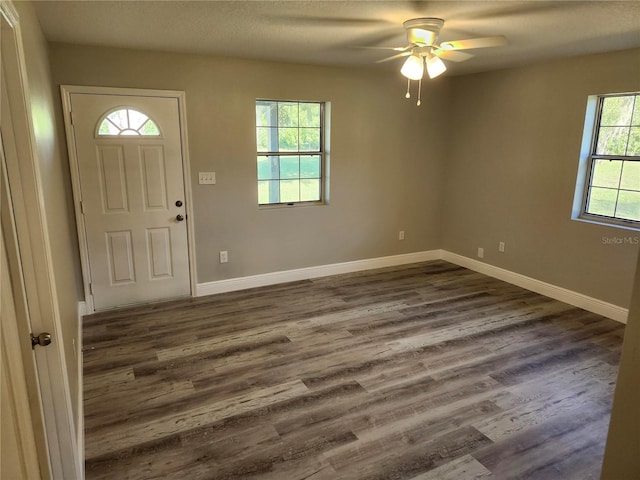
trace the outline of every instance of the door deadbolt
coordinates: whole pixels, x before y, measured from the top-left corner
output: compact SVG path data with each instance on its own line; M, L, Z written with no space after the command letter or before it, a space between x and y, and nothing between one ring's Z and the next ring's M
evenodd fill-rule
M181 207L183 204L183 202L179 200L175 202L175 206L177 207Z
M36 345L45 346L50 345L52 342L52 337L50 333L46 332L43 332L37 336L32 335L31 333L31 339L32 347L33 349Z

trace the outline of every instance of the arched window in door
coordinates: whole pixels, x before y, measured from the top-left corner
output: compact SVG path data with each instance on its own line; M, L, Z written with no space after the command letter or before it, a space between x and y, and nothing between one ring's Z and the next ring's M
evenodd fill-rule
M145 136L160 137L160 129L154 121L145 114L132 108L122 107L105 115L98 125L97 136Z

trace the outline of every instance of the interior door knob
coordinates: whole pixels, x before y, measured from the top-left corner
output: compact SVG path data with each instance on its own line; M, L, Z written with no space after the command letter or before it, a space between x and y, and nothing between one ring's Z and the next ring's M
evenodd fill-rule
M182 214L178 214L177 216L176 214L176 219L179 223L180 222L184 220L184 216Z
M32 348L38 345L42 346L46 346L52 343L52 337L50 333L46 332L43 332L37 336L31 335Z

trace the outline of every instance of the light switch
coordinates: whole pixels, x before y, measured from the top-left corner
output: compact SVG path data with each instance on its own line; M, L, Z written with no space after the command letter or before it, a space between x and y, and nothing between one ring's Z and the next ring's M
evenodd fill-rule
M199 184L215 184L216 182L216 176L215 172L199 172Z

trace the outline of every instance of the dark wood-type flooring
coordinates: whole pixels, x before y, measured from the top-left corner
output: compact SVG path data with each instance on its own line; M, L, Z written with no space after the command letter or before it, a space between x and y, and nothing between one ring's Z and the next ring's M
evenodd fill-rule
M398 479L595 479L599 477L624 327L616 322L443 261L368 271L92 315L84 318L84 384L86 479L95 479Z

